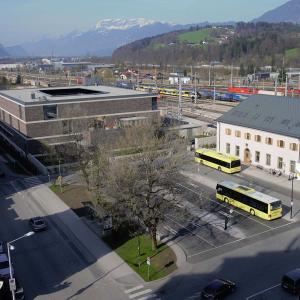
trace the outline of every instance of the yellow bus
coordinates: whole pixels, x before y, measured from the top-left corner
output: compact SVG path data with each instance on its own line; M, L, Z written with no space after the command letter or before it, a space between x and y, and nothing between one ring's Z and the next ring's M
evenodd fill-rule
M274 198L270 196L257 191L249 187L240 185L236 183L228 181L224 181L217 184L216 189L216 197L221 200L229 204L231 204L244 210L251 213L251 215L260 217L266 220L271 220L276 219L282 217L282 204L281 200Z
M195 151L195 161L198 163L209 166L211 167L227 173L233 173L241 171L241 162L239 158L233 156L220 153L219 152L208 149L203 148Z

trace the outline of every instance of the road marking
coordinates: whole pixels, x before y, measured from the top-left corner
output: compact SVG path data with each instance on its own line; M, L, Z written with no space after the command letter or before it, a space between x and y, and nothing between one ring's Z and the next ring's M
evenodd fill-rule
M185 229L194 235L198 237L211 245L215 248L217 248L217 247L205 239L198 235L194 233L190 230L185 227L179 223L170 218L166 215L164 216L166 217L171 220L171 221L175 223L181 227Z
M243 238L239 239L235 241L230 242L214 248L217 249L228 245L233 244L240 241L248 239L252 237L257 236L264 233L277 229L283 227L290 225L291 225L290 223L288 224L283 225L264 231L259 233ZM210 250L206 250L192 255L186 257L188 258L202 254L213 250L215 249L208 249Z
M24 180L30 187L31 188L36 187L43 184L42 183L39 179L40 178L34 177L26 177L28 178L24 178Z
M21 194L18 190L14 184L15 180L14 182L10 182L11 186L12 185L19 195L21 195Z
M218 211L219 213L230 218L232 218L232 215L226 213L222 211Z
M125 293L130 293L136 290L143 288L145 286L139 285L141 286L137 286L131 289L126 290Z
M198 228L201 228L201 225L199 225L195 222L194 221L190 221L189 223L194 226Z
M263 223L258 221L258 220L251 218L251 217L244 214L236 210L235 209L235 213L239 214L260 224L269 228L273 228L272 227L267 225ZM201 196L209 200L210 201L222 206L226 208L227 208L227 205L222 204L222 202L220 203L207 197L203 195ZM176 183L179 185L192 192L196 194L201 194L189 188L184 186L179 183Z
M278 284L274 286L263 291L251 296L247 297L246 300L250 299L251 298L261 294L276 287L280 286L282 284Z
M147 300L155 298L157 295L156 294L152 294L141 298L136 299L138 300Z
M199 186L195 184L190 182L187 182L188 184L194 187L198 187Z
M151 289L147 289L147 290L142 291L135 294L129 295L130 300L131 299L144 294L152 292L152 290Z
M168 226L164 226L165 230L166 229L175 235L177 235L177 231L176 231L170 227Z
M238 177L243 178L245 176L238 174L232 174Z

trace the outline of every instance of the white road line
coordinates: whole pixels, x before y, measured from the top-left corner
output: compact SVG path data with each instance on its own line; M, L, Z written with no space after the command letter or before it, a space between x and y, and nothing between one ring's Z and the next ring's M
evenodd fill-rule
M254 295L247 297L246 300L250 299L251 298L261 294L276 287L281 285L282 284L278 284L274 286L265 290L258 293Z
M250 216L244 215L244 214L239 212L236 210L235 209L235 213L239 214L260 224L269 228L273 228L272 227L265 224L256 220L256 219L251 218ZM202 197L208 199L210 201L220 205L226 208L227 206L223 204L209 198L203 195L202 196ZM182 185L179 183L177 183L177 184L194 193L199 194L199 193Z
M14 182L10 182L11 186L12 185L19 195L21 195L21 194L18 190L14 184Z
M201 228L201 225L199 225L195 222L193 221L188 222L195 227L200 228Z
M176 231L170 227L168 226L164 226L164 228L172 233L172 234L177 235L177 231Z
M147 289L147 290L142 291L135 294L129 295L130 300L131 299L144 294L152 292L152 290L151 289Z
M214 248L216 249L232 244L233 244L240 241L248 239L252 237L257 236L264 233L277 229L283 227L290 225L290 223L288 224L282 225L275 228L270 229L253 235L243 238L239 239L235 241L224 244L220 246ZM213 250L215 249L208 249L210 250L206 250L192 255L186 257L188 258L202 254Z
M141 298L136 299L138 300L147 300L155 298L157 295L156 294L152 294Z
M136 290L143 288L145 286L139 285L141 286L137 286L133 288L126 290L125 293L130 293Z
M198 237L211 245L215 248L217 248L217 247L205 239L198 235L194 233L193 232L182 225L170 218L166 215L164 216L166 217L171 220L171 221L175 223L181 227L185 229L194 235Z

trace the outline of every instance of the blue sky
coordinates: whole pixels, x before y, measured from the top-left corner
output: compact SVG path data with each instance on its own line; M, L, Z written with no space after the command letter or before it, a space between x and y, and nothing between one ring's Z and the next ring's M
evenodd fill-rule
M10 46L21 43L26 40L41 34L49 33L53 34L68 33L75 29L86 31L94 27L97 22L103 19L112 18L118 18L123 19L128 18L144 18L148 20L163 21L170 21L181 24L197 23L207 21L211 22L234 21L249 21L261 15L267 11L275 8L287 2L287 0L109 0L16 0L0 0L0 42L5 46Z

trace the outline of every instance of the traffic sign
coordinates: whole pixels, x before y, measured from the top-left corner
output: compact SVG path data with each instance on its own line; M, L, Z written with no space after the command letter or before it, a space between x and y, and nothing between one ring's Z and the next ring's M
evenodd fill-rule
M16 283L14 278L12 278L9 280L10 290L11 291L15 291L16 289Z
M61 178L61 176L59 176L58 179L59 181Z
M232 214L233 210L233 206L231 206L230 209L230 214Z
M147 257L147 261L151 262L150 261L150 257Z

